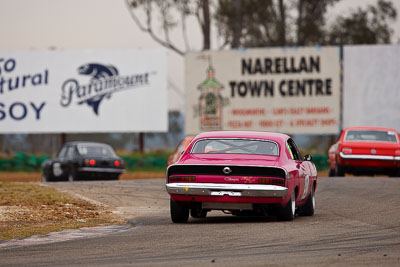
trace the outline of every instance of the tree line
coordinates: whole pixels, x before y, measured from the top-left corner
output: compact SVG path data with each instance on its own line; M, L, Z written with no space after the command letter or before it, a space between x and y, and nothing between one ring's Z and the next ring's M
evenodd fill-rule
M327 24L327 11L329 7L333 7L342 0L126 0L126 5L133 20L140 29L148 34L161 45L181 55L192 49L188 35L187 21L194 18L200 28L203 39L202 50L210 50L213 36L219 43L219 49L282 46L344 45L349 44L389 44L392 40L393 30L390 25L397 19L397 12L391 1L385 0L379 0L373 4L360 6L347 14L335 16L333 23ZM170 37L174 30L179 30L183 41L177 41ZM218 31L216 35L211 34L212 26Z

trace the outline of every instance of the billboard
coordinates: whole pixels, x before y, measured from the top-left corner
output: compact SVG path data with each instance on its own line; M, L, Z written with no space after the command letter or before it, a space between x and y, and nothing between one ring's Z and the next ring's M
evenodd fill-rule
M101 132L126 132L167 131L167 89L166 52L159 50L83 50L79 51L26 51L22 52L0 51L0 133L56 133Z
M343 102L343 127L356 126L368 126L389 127L400 131L400 107L399 103L400 99L400 45L363 45L361 46L346 46L344 49L344 79Z
M338 47L296 47L294 48L271 48L190 53L185 56L185 78L186 119L185 128L186 134L196 134L203 131L214 130L246 130L275 131L293 134L335 134L339 131L340 108L340 51Z

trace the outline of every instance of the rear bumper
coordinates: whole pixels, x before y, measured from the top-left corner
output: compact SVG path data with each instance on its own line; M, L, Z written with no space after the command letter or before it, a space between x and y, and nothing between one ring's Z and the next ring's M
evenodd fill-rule
M340 152L340 157L344 159L348 159L365 160L373 160L392 161L399 161L400 163L400 156L392 156L374 155L367 155L349 154L345 154L342 152Z
M374 168L391 169L395 169L400 168L400 156L393 156L371 155L363 155L351 154L351 155L340 153L340 155L338 158L338 164L346 168L363 168L370 169Z
M288 190L288 188L280 186L271 185L249 184L227 184L205 183L167 183L166 186L167 192L174 195L197 196L201 196L222 197L226 196L233 197L255 197L260 198L264 197L271 198L286 197Z
M80 172L89 173L89 172L94 173L123 173L124 171L124 169L109 168L91 167L81 167L77 169L79 173Z

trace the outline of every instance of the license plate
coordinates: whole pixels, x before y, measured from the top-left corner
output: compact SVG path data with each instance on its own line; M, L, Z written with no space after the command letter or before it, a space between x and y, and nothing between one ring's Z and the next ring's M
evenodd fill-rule
M211 196L222 196L226 195L233 196L240 196L242 195L241 192L225 191L213 191L212 193L211 191Z

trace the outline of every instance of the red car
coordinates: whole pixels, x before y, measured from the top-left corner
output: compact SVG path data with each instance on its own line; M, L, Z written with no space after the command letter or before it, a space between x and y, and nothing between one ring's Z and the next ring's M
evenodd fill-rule
M293 220L296 213L308 216L314 215L315 202L314 193L317 186L317 172L309 154L302 159L295 143L289 136L277 133L245 131L218 131L202 133L196 136L182 155L177 163L170 165L167 170L166 187L167 191L170 195L170 211L172 221L176 223L188 222L189 214L195 218L205 217L210 210L219 210L235 215L277 215L279 220Z
M365 174L369 175L378 174L386 174L390 176L400 176L400 138L398 132L392 128L369 127L351 127L343 130L340 135L338 142L331 147L329 151L330 169L330 176L343 176L347 173L358 175Z
M168 161L168 165L170 165L178 161L179 158L190 143L193 140L194 136L188 136L186 137L180 141L175 150L174 153L169 156Z

